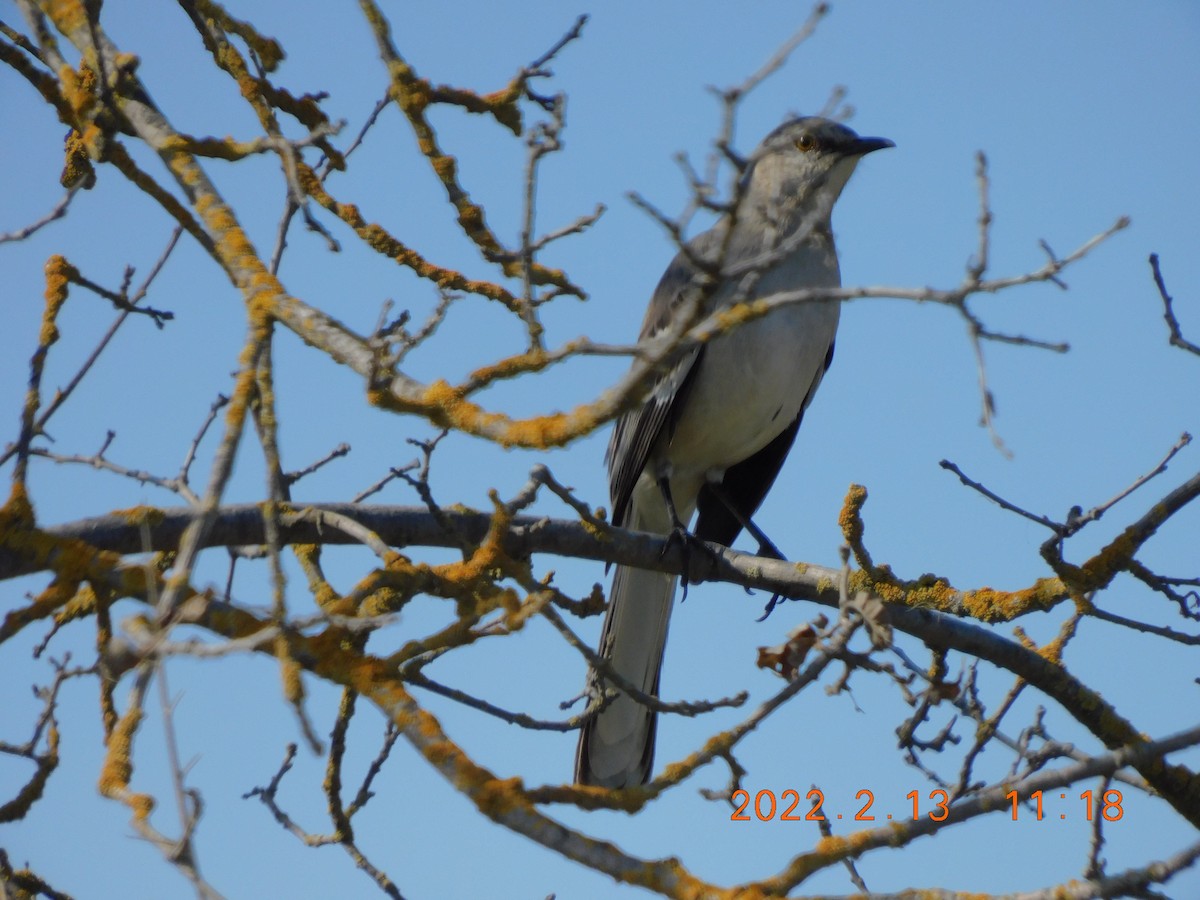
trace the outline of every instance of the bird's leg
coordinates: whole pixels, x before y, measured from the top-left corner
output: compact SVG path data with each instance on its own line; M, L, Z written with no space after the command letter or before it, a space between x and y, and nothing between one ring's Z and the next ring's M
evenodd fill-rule
M745 515L728 494L723 484L718 481L708 481L707 486L712 495L716 497L726 509L738 522L740 526L758 542L759 546L758 556L786 561L786 557L762 530L754 523L753 519Z
M697 548L715 561L718 555L704 542L691 533L678 514L670 487L669 471L659 475L658 485L673 526L661 555L665 555L673 543L679 543L683 562L681 582L682 592L681 602L686 601L691 567L691 548Z
M745 515L729 495L720 481L709 481L707 485L708 489L738 522L740 526L758 542L760 556L786 561L786 557L778 548L753 521L751 517ZM764 621L771 613L782 598L781 594L772 594L761 616L756 621Z

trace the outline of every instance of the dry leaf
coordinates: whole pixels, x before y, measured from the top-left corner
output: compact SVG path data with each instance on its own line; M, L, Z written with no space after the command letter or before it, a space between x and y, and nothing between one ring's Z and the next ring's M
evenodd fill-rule
M808 652L817 640L817 632L812 625L806 623L793 630L789 635L787 642L773 647L758 647L757 665L761 668L770 669L788 680L792 680L803 662Z

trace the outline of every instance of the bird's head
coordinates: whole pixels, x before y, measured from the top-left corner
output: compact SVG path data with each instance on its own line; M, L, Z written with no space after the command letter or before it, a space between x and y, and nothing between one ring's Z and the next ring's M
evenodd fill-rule
M891 140L875 137L861 137L845 125L820 117L803 117L789 120L768 134L751 156L745 184L752 201L791 206L798 204L807 205L819 199L826 211L832 207L862 156L873 151L895 146Z

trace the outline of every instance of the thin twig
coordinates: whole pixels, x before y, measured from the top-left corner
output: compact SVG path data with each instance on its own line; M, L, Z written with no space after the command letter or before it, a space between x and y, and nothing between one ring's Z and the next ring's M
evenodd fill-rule
M571 630L552 607L544 606L540 612L566 640L569 644L582 654L592 668L601 676L602 680L645 707L656 712L677 714L690 717L710 712L720 708L741 706L748 698L748 692L743 691L731 697L710 701L687 701L665 702L656 696L641 690L613 668L611 664L596 653Z
M388 473L376 482L354 496L350 502L357 504L383 489L389 482L401 478L404 473L419 468L420 464L416 459L402 467L392 467Z
M939 462L940 467L954 473L964 485L971 488L991 500L1002 508L1035 522L1055 532L1059 532L1064 526L1046 517L1032 513L1006 500L982 484L966 476L956 464L948 460L944 459Z
M1200 346L1189 341L1183 337L1180 325L1175 315L1173 305L1173 299L1168 292L1161 272L1158 253L1152 253L1149 258L1154 281L1164 306L1164 318L1169 328L1171 344L1193 354L1200 355Z
M532 730L565 732L578 729L585 716L581 715L571 717L563 721L540 720L523 713L511 712L458 689L452 688L435 681L418 671L412 671L405 674L405 681L469 707L478 710L508 723Z
M1130 495L1155 477L1165 472L1171 460L1192 441L1192 436L1185 431L1164 457L1152 470L1141 476L1111 499L1094 507L1081 515L1073 517L1067 524L1067 535L1073 534L1089 523L1100 519L1105 512Z
M300 470L283 474L283 481L289 487L304 477L313 473L334 460L345 456L350 452L351 446L343 441L323 457Z
M65 215L74 197L82 186L82 182L72 185L49 213L36 221L15 231L0 234L0 243L24 240L45 226Z
M1098 608L1093 604L1092 608L1087 612L1090 617L1098 619L1143 633L1155 635L1181 644L1196 646L1200 645L1200 634L1188 634L1163 626L1154 625L1136 620Z

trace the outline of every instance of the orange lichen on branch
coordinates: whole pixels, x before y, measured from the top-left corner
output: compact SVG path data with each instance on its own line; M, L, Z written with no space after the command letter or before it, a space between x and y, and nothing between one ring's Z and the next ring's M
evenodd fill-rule
M357 598L358 608L346 605L344 615L375 616L393 612L418 593L447 598L456 601L456 618L437 632L407 642L386 660L392 669L402 666L419 656L473 643L482 637L520 630L555 595L552 589L538 590L527 561L510 557L503 547L511 524L511 511L493 494L496 511L487 534L461 561L438 565L416 564L399 554L383 569L372 572L350 591L346 599ZM522 585L530 586L528 595L523 599L519 591L499 583L504 578L512 578ZM482 618L496 611L504 613L499 619L492 619L487 629L479 630L475 628Z
M480 780L474 796L477 808L485 815L494 820L499 819L511 811L530 808L530 804L524 794L524 783L519 777L500 779L494 777Z
M63 97L70 105L78 122L89 121L95 112L97 101L96 91L97 79L95 72L85 63L81 63L77 71L64 66L59 70L59 81Z
M52 337L48 329L53 328L53 323L58 311L66 300L68 283L79 277L78 270L63 257L56 254L48 259L44 268L46 279L45 297L47 306L43 319L42 342L48 345L58 338L55 330Z
M958 590L944 579L928 573L914 580L903 580L896 577L888 565L878 565L870 571L859 569L850 574L850 588L852 592L863 591L873 594L890 603L902 604L915 608L927 608L957 616L966 616L988 623L1006 622L1032 612L1047 611L1070 597L1065 587L1058 578L1040 578L1030 587L1013 591L1002 591L987 587L974 590Z
M378 659L343 652L336 654L327 654L315 661L314 672L353 689L376 705L401 731L418 752L458 790L470 799L479 811L492 820L505 825L512 816L541 818L526 795L523 784L519 778L501 779L475 762L444 732L435 716L421 708L404 686L394 668Z
M507 592L511 595L513 603L505 606L506 614L503 619L504 626L507 632L511 633L521 630L525 625L542 611L557 595L557 591L550 586L554 573L550 572L540 581L547 589L530 593L521 601L514 592Z
M861 512L867 498L867 490L864 485L850 484L837 521L847 543L850 547L855 559L862 568L868 570L873 568L870 556L863 543L865 525L862 519Z
M1039 611L1048 611L1068 598L1069 594L1063 582L1057 578L1038 578L1031 587L1012 591L1000 591L987 587L960 592L957 600L969 615L981 621L990 622L1008 621L1030 612Z
M254 53L265 72L272 72L285 57L283 49L276 39L262 35L248 22L234 18L219 4L210 0L196 0L196 7L206 19L210 19L223 30L231 32L242 38Z
M83 540L52 535L37 528L31 506L22 486L15 483L10 499L0 510L0 550L19 561L22 569L29 571L49 571L55 573L51 583L28 605L7 612L0 626L0 644L30 624L54 615L58 625L97 612L96 591L81 586L85 584L95 585L116 597L148 597L147 573L144 566L123 566L120 553L97 549Z
M1060 578L1039 578L1032 586L1014 591L1002 591L987 587L971 590L957 590L945 579L932 574L925 574L914 580L901 580L887 564L875 565L864 543L865 526L861 512L868 496L865 486L851 484L838 519L844 537L861 569L851 572L850 587L852 592L861 590L878 596L887 602L907 605L911 607L932 609L958 616L969 616L983 622L993 623L1009 621L1032 612L1049 610L1068 599L1071 593Z
M432 567L449 584L473 585L505 571L516 564L502 548L512 516L499 504L492 517L488 532L484 539L465 560Z
M50 349L59 337L57 318L68 296L68 286L71 280L78 277L78 272L60 255L51 256L45 266L45 303L36 347L30 361L30 376L21 414L21 428L17 443L17 461L13 475L14 491L9 502L18 504L12 509L14 513L23 509L32 524L32 508L23 487L27 472L30 445L37 432L36 416L41 404L41 381L45 363Z
M271 72L285 56L283 49L276 40L262 36L249 24L233 18L212 0L198 0L197 5L202 12L202 17L195 24L208 50L219 67L233 78L242 97L250 104L263 128L270 135L278 137L282 134L274 110L288 114L306 126L310 132L326 129L330 122L319 106L319 96L307 95L296 97L286 90L275 86L267 79L254 74L239 51L226 37L225 32L229 31L243 38L255 54L264 72ZM344 168L344 157L323 135L313 141L323 151L331 166L339 170Z
M420 655L469 645L495 631L485 632L474 630L481 618L497 609L509 610L520 604L517 595L511 588L498 588L489 577L483 576L474 581L460 581L445 577L431 570L428 575L439 584L435 594L454 597L458 600L456 620L438 631L419 639L410 640L388 658L389 663L399 666Z
M498 781L493 775L473 762L444 732L434 716L420 707L405 688L394 668L378 658L326 644L317 653L306 657L312 659L314 674L355 690L379 707L433 765L448 775L455 786L466 793L478 791L483 785Z
M50 776L58 766L60 735L56 721L51 715L48 721L45 752L32 757L36 764L35 772L13 798L0 806L0 823L16 821L24 818L34 804L43 796L44 790Z
M59 0L43 5L43 11L50 15L56 27L80 49L83 57L77 70L63 63L58 66L56 79L30 67L24 57L16 53L3 53L4 60L23 74L56 109L59 119L72 129L67 142L67 164L61 176L64 186L69 187L82 177L84 188L91 188L95 174L90 175L86 157L95 160L104 159L109 136L95 122L105 112L100 100L101 85L96 73L101 67L86 10L77 0ZM105 115L106 129L111 129L111 117ZM53 44L53 38L47 35L43 38Z
M426 101L455 105L471 113L492 115L500 124L519 137L523 131L522 114L518 103L525 85L525 78L518 76L502 89L481 95L473 91L442 85L427 88Z
M1097 590L1106 587L1117 574L1128 569L1129 562L1149 534L1142 534L1136 526L1130 526L1099 552L1080 567L1085 576L1085 582L1081 587L1085 590Z
M419 640L410 640L397 651L388 657L388 663L398 667L421 655L469 645L479 639L481 635L472 629L477 622L477 617L460 617L444 628Z
M181 150L168 150L163 152L164 159L181 184L194 196L193 207L209 235L215 252L233 283L241 289L248 305L256 301L260 293L276 297L283 292L279 282L269 274L249 239L230 209L213 190L202 170L190 154Z
M473 643L480 635L471 630L481 616L499 608L507 609L520 603L510 589L497 587L494 581L503 574L500 568L488 569L485 560L496 566L498 558L487 551L472 563L452 563L436 566L413 562L398 553L384 568L372 571L326 611L337 615L371 617L394 613L416 594L423 594L457 600L458 615L454 621L441 630L420 640L410 640L388 659L390 664L399 665L424 652Z
M324 576L320 566L321 546L317 544L297 544L292 546L292 551L307 579L310 593L320 609L326 613L337 614L336 605L344 599L333 587Z
M447 197L457 212L457 220L464 233L473 241L487 259L497 263L507 277L523 277L527 263L505 250L487 225L483 208L471 200L469 193L458 183L456 158L440 150L434 130L425 117L426 108L436 96L428 81L418 76L410 64L402 58L391 39L390 26L374 3L363 3L364 9L391 77L390 94L408 120L416 136L418 146L446 191ZM535 262L528 265L528 278L535 285L553 285L565 293L583 297L582 291L571 283L562 271L545 267ZM450 89L442 87L437 90L447 97ZM461 91L454 95L460 97L467 92ZM480 104L487 105L480 97Z
M1052 640L1041 646L1020 626L1014 627L1014 636L1023 648L1039 656L1059 669L1063 668L1063 656L1066 646L1075 637L1080 620L1092 611L1093 607L1089 600L1080 595L1075 595L1075 612L1061 623L1058 633ZM1101 708L1089 699L1088 707L1092 709Z
M401 397L391 390L376 387L368 392L368 399L373 405L396 412L415 413L423 416L436 425L485 437L506 448L517 447L540 449L563 446L589 433L602 424L607 406L601 403L584 404L567 413L556 412L521 420L513 419L501 413L489 412L466 398L464 389L453 386L441 379L425 387L417 396Z
M281 629L274 642L274 649L279 665L284 698L297 712L302 718L306 693L303 680L303 669L295 656L293 637L289 631Z
M435 133L424 114L430 100L430 85L425 79L418 77L412 67L401 57L391 40L386 22L381 15L372 18L371 23L376 32L378 42L384 54L392 84L390 93L416 133L418 147L443 185L450 201L456 208L460 224L469 237L484 251L494 253L500 250L500 244L486 227L482 210L470 200L469 196L457 182L457 165L455 159L440 150Z
M64 139L64 166L60 174L59 181L62 186L69 189L78 185L85 190L93 187L97 178L89 157L88 146L78 131L72 127Z
M301 162L297 164L297 179L303 190L323 208L337 216L354 231L372 249L446 290L459 290L502 302L509 310L518 311L522 306L521 301L500 285L487 281L469 279L457 271L430 263L421 254L407 246L379 224L368 222L356 205L340 202L331 196L313 169Z
M155 800L149 795L129 791L129 784L133 771L132 750L134 737L142 719L142 712L139 706L132 706L122 717L108 738L106 757L99 777L98 788L103 796L122 801L128 805L137 819L146 819L154 807Z
M83 3L78 0L51 0L39 4L43 12L50 17L57 29L65 35L72 36L88 27L88 15Z
M468 382L475 390L498 380L511 379L527 373L538 372L576 352L581 348L588 346L588 340L581 338L568 342L561 350L551 354L541 347L534 347L522 353L511 356L490 365L478 368L469 374Z
M146 588L144 568L137 566L122 567L120 554L99 550L80 540L58 538L34 528L8 532L0 523L0 548L25 561L30 571L50 570L56 573L50 584L27 606L8 611L0 627L0 644L28 625L51 616L60 624L96 612L94 595L80 587L84 582L101 583L119 596L144 596Z
M826 865L830 862L857 855L874 843L872 829L865 829L845 835L832 835L823 837L816 842L810 855L814 857L824 857L826 861L821 864ZM894 827L902 829L898 822Z
M177 134L169 137L161 144L161 149L182 150L198 156L235 161L263 152L265 145L260 141L237 141L231 135L224 138L190 136Z
M802 882L816 872L844 860L856 858L867 850L883 845L902 846L914 837L899 823L893 823L883 828L865 829L850 834L824 836L816 842L812 850L798 855L776 876L747 886L763 890L763 896L772 897L786 896L794 886Z
M60 335L57 325L57 317L67 299L69 283L79 277L78 271L61 254L50 257L45 266L45 303L36 351L31 361L31 386L26 398L26 415L32 415L36 410L39 400L36 385L40 380L46 357L51 346L56 343Z
M273 111L263 97L259 80L253 76L245 65L239 52L225 40L213 44L212 51L214 61L233 78L242 97L248 101L257 114L263 127L270 131L278 131L278 124Z
M1136 565L1135 555L1145 541L1155 533L1158 527L1172 515L1174 510L1163 503L1157 503L1142 519L1126 528L1107 545L1085 562L1077 566L1064 562L1054 542L1047 542L1042 549L1042 555L1064 582L1081 595L1106 588L1117 574L1128 571Z
M75 592L54 615L55 626L60 627L73 621L91 616L97 613L99 608L97 595L93 587L87 583L78 586Z
M78 582L56 576L47 587L36 596L30 604L7 612L0 627L0 644L34 622L53 616L65 607L76 594L78 587Z

